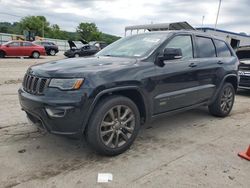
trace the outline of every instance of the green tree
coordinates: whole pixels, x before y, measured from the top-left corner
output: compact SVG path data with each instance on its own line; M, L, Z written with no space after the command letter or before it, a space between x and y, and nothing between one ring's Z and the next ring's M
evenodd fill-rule
M20 29L23 31L28 31L33 33L38 36L41 36L45 35L46 37L46 33L48 33L50 29L49 26L50 25L49 23L44 16L29 16L22 18L22 20L20 22Z
M89 42L89 41L96 40L100 40L101 36L101 31L100 33L96 25L94 24L96 23L80 23L77 28L77 32L81 38Z

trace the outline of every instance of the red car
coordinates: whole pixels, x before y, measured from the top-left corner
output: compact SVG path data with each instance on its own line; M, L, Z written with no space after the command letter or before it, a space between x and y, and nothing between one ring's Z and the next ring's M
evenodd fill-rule
M27 56L35 58L39 58L41 54L42 55L46 55L45 47L37 45L27 41L10 41L1 45L0 46L0 58L2 58L6 56Z

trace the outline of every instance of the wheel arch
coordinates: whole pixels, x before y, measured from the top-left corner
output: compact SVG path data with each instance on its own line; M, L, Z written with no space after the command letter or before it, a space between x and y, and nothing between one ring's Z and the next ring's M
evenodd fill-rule
M235 90L235 92L237 92L238 84L238 77L235 75L230 75L228 76L224 79L224 83L227 82L232 84Z
M89 109L86 117L83 123L82 130L82 132L83 134L87 126L92 113L97 104L104 99L108 97L113 95L116 96L122 96L127 97L134 102L138 109L140 113L141 124L147 123L149 115L148 108L144 94L142 93L138 87L134 86L129 86L127 87L122 87L109 89L101 91L99 94L97 94L91 105Z
M3 49L0 49L0 53L1 51L4 55L5 57L6 53Z
M31 56L33 56L34 51L35 52L39 53L39 56L41 54L38 50L34 50L31 52Z
M229 74L225 76L222 80L217 89L217 90L212 99L209 103L211 103L215 101L220 91L224 84L224 83L228 82L226 83L231 83L233 86L235 90L235 94L236 92L238 87L239 79L237 75L235 74Z

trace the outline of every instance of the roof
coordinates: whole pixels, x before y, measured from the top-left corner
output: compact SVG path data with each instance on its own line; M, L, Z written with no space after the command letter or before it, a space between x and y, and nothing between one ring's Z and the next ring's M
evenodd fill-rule
M165 23L153 24L139 25L129 26L125 27L125 33L128 30L137 30L144 29L150 31L168 30L179 30L183 29L188 30L195 30L191 25L186 22L175 22L171 23Z
M237 33L229 31L218 29L216 29L208 27L198 27L195 29L200 30L205 30L203 31L208 30L210 30L220 32L229 34L234 35L245 37L249 37L250 39L250 36L248 35L243 34L239 33Z
M136 35L145 35L155 33L168 33L172 34L170 33L175 34L188 34L192 35L193 34L197 36L206 37L207 37L223 41L225 40L223 39L222 38L209 33L207 33L195 30L168 30L164 31L155 31L144 33L140 33Z

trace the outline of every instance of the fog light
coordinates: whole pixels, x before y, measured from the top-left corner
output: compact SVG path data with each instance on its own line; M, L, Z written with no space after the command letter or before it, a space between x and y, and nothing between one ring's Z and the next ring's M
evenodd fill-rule
M49 108L46 107L45 109L47 113L50 117L61 118L59 117L64 117L66 115L66 111L67 109Z

